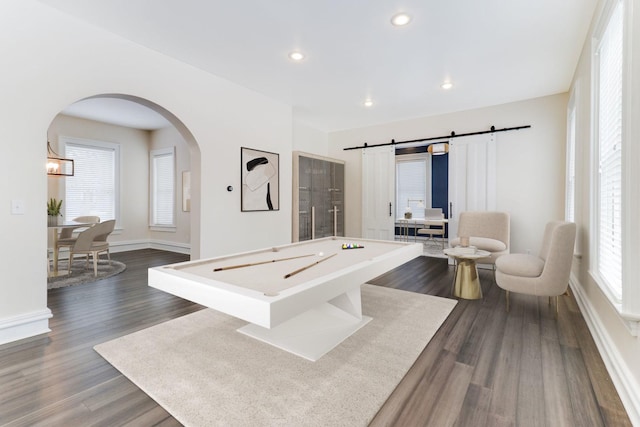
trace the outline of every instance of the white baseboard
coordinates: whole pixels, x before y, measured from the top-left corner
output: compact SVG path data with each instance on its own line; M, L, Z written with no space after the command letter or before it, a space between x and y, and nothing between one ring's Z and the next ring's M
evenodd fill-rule
M130 241L122 241L110 242L110 251L113 253L121 252L144 249L155 249L190 255L190 244L176 242L156 240L132 240Z
M573 274L570 276L570 285L576 300L598 349L610 376L633 425L640 426L640 386L629 371L628 367L623 358L610 338L596 311L590 301L584 293L583 288Z
M155 249L168 251L178 253L190 255L191 251L190 243L188 244L173 242L154 240L150 240L150 248Z
M26 338L45 333L50 332L48 319L52 317L51 310L47 308L42 310L22 314L4 319L0 319L0 344L4 344Z

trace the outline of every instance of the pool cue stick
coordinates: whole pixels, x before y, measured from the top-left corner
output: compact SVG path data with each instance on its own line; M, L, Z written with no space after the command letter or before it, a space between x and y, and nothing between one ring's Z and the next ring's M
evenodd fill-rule
M331 255L306 266L298 269L292 272L285 275L284 277L285 279L290 277L303 271L320 263L327 260L332 257L338 254L336 253L335 253Z
M263 264L276 262L294 259L311 256L316 255L315 252L314 254L310 254L291 257L278 259L275 259L264 261L235 265L228 266L224 267L220 267L213 269L214 272L219 271L233 269L246 267Z

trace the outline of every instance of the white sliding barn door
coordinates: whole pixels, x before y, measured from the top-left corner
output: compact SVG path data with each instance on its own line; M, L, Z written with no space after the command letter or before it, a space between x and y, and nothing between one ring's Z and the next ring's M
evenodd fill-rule
M394 240L395 210L393 203L395 199L395 150L393 146L366 148L362 150L362 237L367 238L385 240Z
M457 225L460 212L467 211L486 211L495 210L496 206L496 139L495 134L483 134L473 136L454 138L449 141L449 217L448 234L450 239L457 237Z

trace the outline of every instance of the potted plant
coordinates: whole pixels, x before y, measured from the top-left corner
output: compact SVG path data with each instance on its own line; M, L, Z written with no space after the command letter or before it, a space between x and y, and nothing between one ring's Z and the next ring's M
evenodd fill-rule
M57 200L51 197L47 204L48 224L50 226L54 226L58 224L58 216L62 216L61 209L62 204L63 200Z

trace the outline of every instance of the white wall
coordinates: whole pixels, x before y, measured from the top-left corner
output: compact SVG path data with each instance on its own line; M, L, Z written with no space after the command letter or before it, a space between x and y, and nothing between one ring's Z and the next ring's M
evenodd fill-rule
M293 127L293 146L294 150L315 154L323 156L327 156L328 148L328 133L316 129L306 124L294 120Z
M590 271L591 260L589 250L592 238L590 232L591 210L591 179L596 173L591 163L590 145L592 140L591 97L592 62L591 58L593 27L603 12L604 1L600 1L595 14L590 33L585 42L571 87L576 96L576 220L579 236L577 250L583 257L574 261L572 277L572 287L583 313L610 373L634 425L640 425L640 362L640 339L629 332L622 319L591 276ZM628 71L632 77L632 85L628 90L631 101L626 107L630 109L628 127L629 131L623 153L623 159L628 159L632 169L627 171L631 176L638 176L640 129L640 65L640 13L630 13L627 9L627 15L634 31L629 33L632 49ZM638 232L638 219L635 215L628 221L624 239L629 239L630 256L625 261L625 271L638 270L638 243L640 239ZM632 199L624 201L625 211L631 207L636 214L640 211L640 187L637 179L630 179L622 185L631 186ZM628 283L623 274L624 285L633 289L632 295L638 295L639 283Z
M202 257L287 243L291 240L291 181L292 113L291 108L244 88L79 21L33 0L5 0L0 3L0 39L5 40L0 49L3 64L0 82L0 115L3 119L3 146L13 159L0 169L0 198L4 207L0 209L0 218L3 240L12 245L0 245L0 267L3 272L0 303L0 343L47 331L46 253L47 239L45 204L47 196L47 177L45 171L47 129L57 114L66 106L80 99L100 94L123 94L141 98L164 108L174 115L169 119L182 130L187 129L194 139L188 141L193 162L193 191L200 196L192 205L192 253ZM280 153L280 210L275 212L240 213L240 145ZM25 214L11 215L10 200L23 201ZM236 191L226 192L227 185L233 185ZM239 238L237 230L243 230L246 238Z
M389 142L393 139L399 141L447 135L454 131L459 134L490 129L492 125L498 128L532 125L531 129L497 133L497 209L511 213L511 248L513 252L525 252L538 253L545 225L549 220L564 218L564 180L566 124L565 115L567 100L567 93L519 102L437 116L427 117L344 131L329 134L329 156L346 160L346 234L356 237L361 236L361 150L342 150L347 147L360 146L366 142L371 145Z

